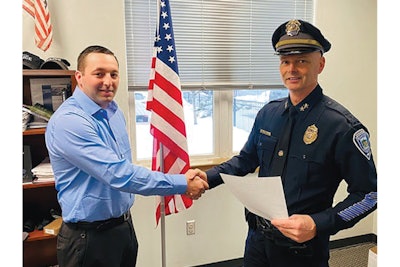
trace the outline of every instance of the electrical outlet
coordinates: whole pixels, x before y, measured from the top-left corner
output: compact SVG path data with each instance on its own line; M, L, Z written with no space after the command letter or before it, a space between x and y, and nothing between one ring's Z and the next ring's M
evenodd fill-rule
M187 221L186 224L186 231L187 235L194 235L195 233L195 220L189 220L191 221Z

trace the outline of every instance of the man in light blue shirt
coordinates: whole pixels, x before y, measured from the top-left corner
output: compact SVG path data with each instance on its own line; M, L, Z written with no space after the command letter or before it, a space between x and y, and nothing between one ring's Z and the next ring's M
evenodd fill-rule
M89 46L79 54L76 75L77 85L72 96L61 105L52 116L48 124L45 136L46 143L55 178L55 185L58 192L58 198L62 211L63 223L57 238L57 254L59 266L135 266L138 246L130 214L130 210L135 198L134 194L148 195L162 195L186 194L193 199L198 199L208 187L207 183L198 177L200 170L190 170L184 174L167 174L151 171L147 168L133 165L131 158L131 150L124 116L114 100L119 85L119 63L112 51L100 46Z

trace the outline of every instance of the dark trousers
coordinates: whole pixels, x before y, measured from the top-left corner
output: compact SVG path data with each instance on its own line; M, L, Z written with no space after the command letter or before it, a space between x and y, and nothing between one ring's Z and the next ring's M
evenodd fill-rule
M61 267L132 267L136 266L138 248L138 244L131 217L130 219L109 229L100 231L93 229L81 229L69 226L68 224L63 223L57 238L57 251L58 265Z
M244 258L244 267L328 267L329 253L329 239L324 240L320 240L316 238L306 243L306 247L299 244L299 246L294 245L292 246L281 246L276 244L272 239L268 238L258 229L249 228L245 249Z

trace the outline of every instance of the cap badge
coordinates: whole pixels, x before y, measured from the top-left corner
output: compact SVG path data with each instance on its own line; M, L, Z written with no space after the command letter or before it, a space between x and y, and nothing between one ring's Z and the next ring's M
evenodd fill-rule
M307 145L311 144L312 143L317 139L318 135L318 128L317 128L314 123L313 125L307 127L307 128L304 134L303 139L304 143Z
M290 20L286 25L286 32L288 36L294 36L298 35L299 31L300 31L300 27L301 23L297 20Z

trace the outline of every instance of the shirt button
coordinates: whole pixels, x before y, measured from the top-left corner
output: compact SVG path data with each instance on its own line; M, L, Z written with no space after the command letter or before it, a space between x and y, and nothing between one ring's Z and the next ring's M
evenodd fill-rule
M279 150L278 152L278 156L282 157L284 155L284 151L283 150Z

